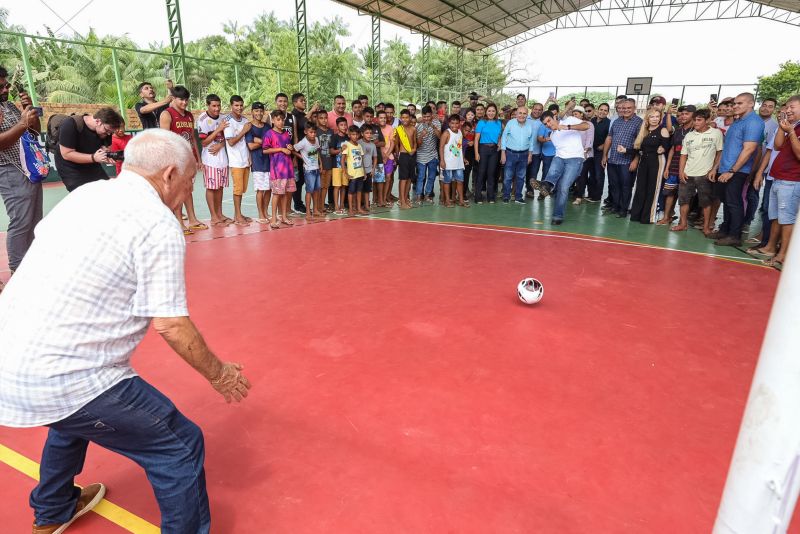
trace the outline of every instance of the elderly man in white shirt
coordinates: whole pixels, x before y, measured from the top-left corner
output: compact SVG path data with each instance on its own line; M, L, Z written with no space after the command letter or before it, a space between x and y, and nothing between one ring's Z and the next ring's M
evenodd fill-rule
M190 319L187 308L184 275L185 243L181 228L172 214L191 193L196 166L190 147L180 136L166 130L150 129L135 137L127 146L121 175L115 180L100 181L81 187L61 202L36 228L36 240L0 298L0 425L15 427L49 426L49 431L42 455L40 481L29 499L34 511L33 534L58 534L101 501L106 487L96 483L81 489L74 486L74 477L81 472L89 441L132 459L145 469L161 509L163 533L207 533L210 529L210 514L204 476L204 449L202 432L156 389L137 376L129 360L151 323L175 352L202 374L227 401L241 401L251 386L236 363L223 363L212 353Z

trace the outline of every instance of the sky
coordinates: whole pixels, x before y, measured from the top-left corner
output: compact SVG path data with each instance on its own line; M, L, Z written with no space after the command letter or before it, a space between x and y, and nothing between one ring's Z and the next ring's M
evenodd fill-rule
M687 102L704 102L724 84L720 97L752 89L757 77L775 72L782 62L800 59L796 47L775 44L798 42L800 27L761 19L696 22L603 28L563 29L548 33L511 49L511 57L516 68L513 76L534 81L513 85L560 86L579 86L578 93L586 86L602 86L613 93L618 85L624 86L628 77L652 77L655 91L670 97L681 97L681 88L663 87L667 85L708 84L704 87L688 88L684 96ZM104 0L32 0L8 6L11 23L22 25L30 33L43 33L45 24L55 30L63 25L51 8L66 21L88 4L58 35L71 36L73 30L84 34L90 27L100 34L127 34L143 47L152 42L168 42L165 0L138 0L134 2L111 2ZM235 9L210 11L198 6L209 5L209 1L185 0L181 3L184 39L188 41L212 34L221 34L223 24L231 19L245 25L264 10L273 10L278 18L288 20L294 17L294 1L269 3L259 0L236 0L217 5L232 5ZM342 40L343 45L357 48L370 45L372 24L368 16L359 16L355 10L328 0L307 0L307 19L309 23L339 16L348 24L352 35ZM399 37L407 41L414 51L421 46L421 36L389 23L381 23L382 40ZM530 97L543 101L554 88L542 87L529 90ZM559 89L560 95L577 90Z

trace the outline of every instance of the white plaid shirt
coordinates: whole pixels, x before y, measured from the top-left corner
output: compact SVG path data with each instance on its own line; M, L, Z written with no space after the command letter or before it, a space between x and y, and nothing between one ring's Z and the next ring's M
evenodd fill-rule
M146 332L152 317L188 316L184 275L185 241L178 221L145 178L124 170L116 180L94 182L79 188L58 204L36 228L36 238L16 273L0 296L0 425L19 427L40 426L64 419L119 382L136 375L130 364L130 357Z

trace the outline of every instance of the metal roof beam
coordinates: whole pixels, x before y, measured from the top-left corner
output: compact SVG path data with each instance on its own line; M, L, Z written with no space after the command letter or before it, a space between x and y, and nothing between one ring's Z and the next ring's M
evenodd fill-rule
M545 0L539 4L549 3L562 8L562 15L520 34L491 46L492 51L496 53L526 41L558 29L568 28L598 27L712 20L725 20L741 18L764 18L800 27L800 14L770 6L765 9L763 5L749 0L601 0L591 5L578 10L563 10L564 2L560 0ZM540 15L556 13L540 13Z

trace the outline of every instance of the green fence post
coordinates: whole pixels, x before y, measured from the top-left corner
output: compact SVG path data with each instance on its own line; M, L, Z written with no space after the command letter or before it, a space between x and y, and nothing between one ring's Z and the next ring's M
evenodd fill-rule
M234 64L235 85L236 93L237 95L241 95L240 84L240 76L238 64Z
M127 122L126 109L124 102L122 84L119 68L116 48L112 48L112 62L115 79L118 101L119 111L126 123Z
M38 106L38 98L36 93L32 70L30 62L26 40L24 36L20 35L18 39L19 46L22 57L26 78L28 93L31 99L33 106Z
M280 70L277 71L278 88L278 92L282 92L282 71Z

